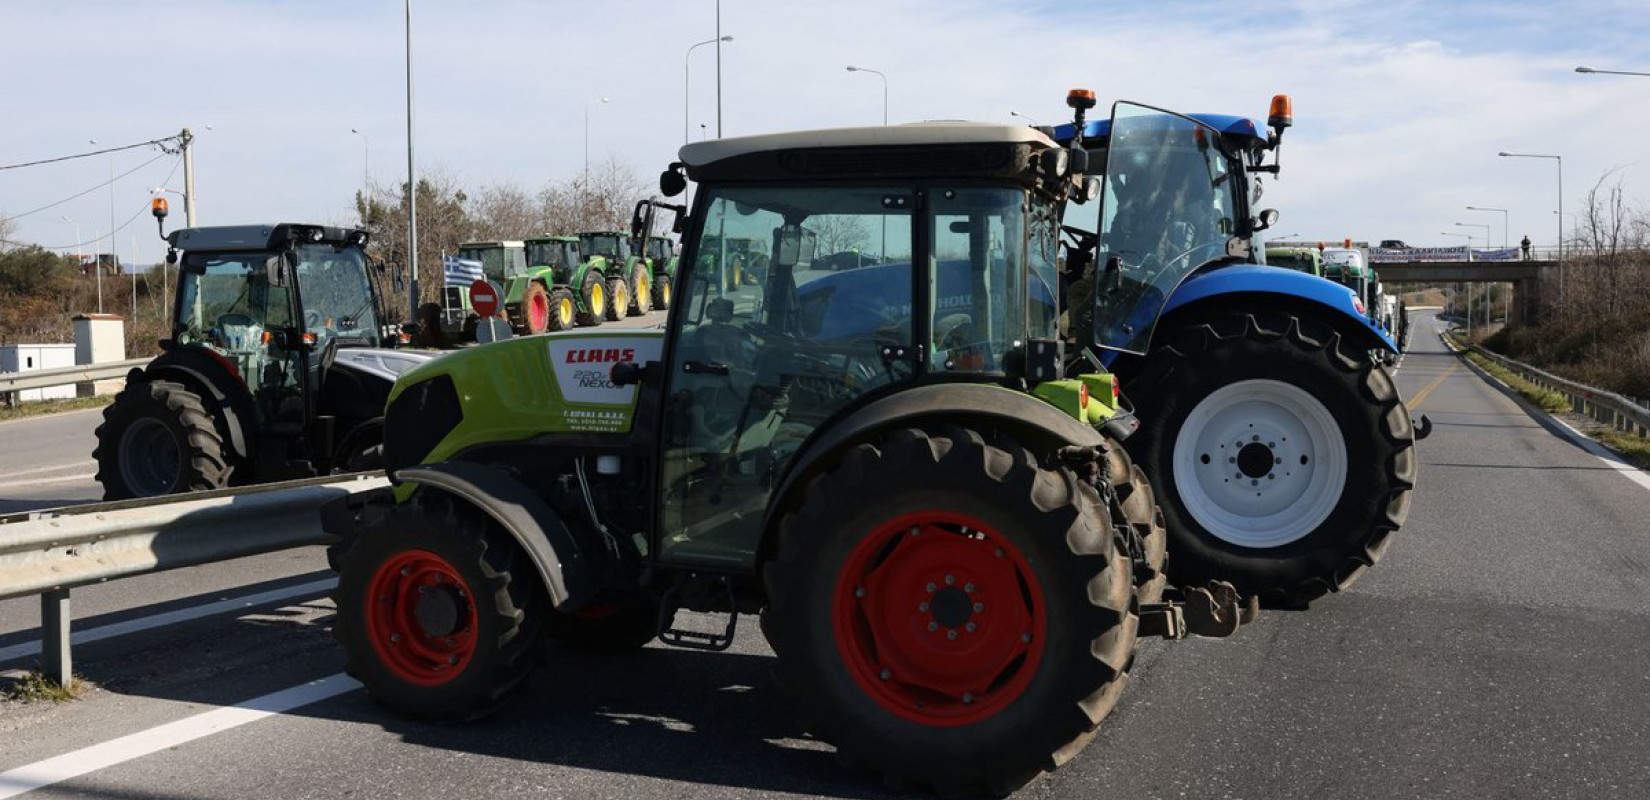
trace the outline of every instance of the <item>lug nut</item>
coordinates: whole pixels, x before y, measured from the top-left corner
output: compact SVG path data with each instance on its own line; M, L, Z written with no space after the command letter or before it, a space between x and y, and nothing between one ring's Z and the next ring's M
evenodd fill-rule
M891 679L891 672L886 669L882 669L879 674L880 679L886 681Z
M972 607L975 613L982 613L985 609L983 602L975 602Z
M966 632L971 633L975 632L977 628L977 624L971 621L965 624L965 628Z
M927 626L927 630L930 632L935 632L938 628L938 622L930 621Z
M955 640L957 637L957 631L954 629L948 629L946 636L948 640Z
M924 613L928 612L930 607L927 602L920 602L918 605L918 611Z
M995 548L994 553L995 557L1001 558L1005 557L1005 551L1001 548Z
M1021 637L1022 643L1030 643L1032 640L1032 636L1030 632L1023 632Z
M950 586L955 584L955 575L946 575L944 580L946 585Z
M854 593L856 597L862 598L866 596L866 590L862 587L856 587L855 591Z
M399 643L401 640L401 635L397 633L392 633L390 637L390 643Z
M920 527L914 526L909 530L909 535L914 537L920 535Z
M931 594L936 592L937 588L936 584L930 581L926 586L926 591Z
M970 693L965 693L962 698L963 703L971 705L974 701L974 696Z
M975 592L976 588L975 584L970 582L965 584L963 588L964 591L971 594Z

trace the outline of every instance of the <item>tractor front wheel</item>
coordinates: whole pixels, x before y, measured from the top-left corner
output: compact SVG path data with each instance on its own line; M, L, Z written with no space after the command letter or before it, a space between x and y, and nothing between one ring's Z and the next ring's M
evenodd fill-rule
M806 728L836 746L844 761L880 773L889 784L928 787L945 796L980 793L1005 794L1077 753L1115 703L1133 652L1137 625L1129 563L1118 548L1106 502L1069 472L1044 468L1023 446L1000 434L953 428L938 432L905 430L854 448L817 480L804 503L781 521L778 557L763 572L770 603L762 625L778 658L775 675L796 704Z
M630 283L631 293L629 310L632 315L645 315L651 311L653 294L651 286L651 274L648 267L645 263L638 262L633 266L630 277Z
M607 285L609 301L606 308L606 319L610 321L622 320L628 315L631 302L631 294L628 281L623 276L615 276L608 279Z
M402 715L440 721L474 720L498 709L527 679L534 666L537 635L549 610L530 562L490 518L466 504L434 491L422 490L410 501L386 510L327 555L340 574L333 598L338 609L334 634L345 652L347 673L361 681L371 698Z
M608 315L608 305L609 301L607 283L599 271L592 269L585 271L578 291L579 309L576 315L576 324L580 326L598 326Z
M158 381L130 381L103 413L104 421L95 431L97 444L92 455L98 466L96 479L102 484L106 501L221 488L228 483L230 472L223 450L223 440L199 396L178 382Z
M1198 586L1215 579L1230 581L1241 592L1276 607L1301 607L1327 592L1345 588L1378 560L1406 517L1416 472L1412 425L1389 374L1364 351L1321 320L1281 313L1228 313L1168 331L1134 377L1124 379L1137 406L1151 422L1127 442L1162 504L1170 539L1170 575L1176 584Z
M548 330L553 331L569 330L575 326L577 314L575 302L571 291L566 288L559 287L550 291L549 296L549 303L550 313Z

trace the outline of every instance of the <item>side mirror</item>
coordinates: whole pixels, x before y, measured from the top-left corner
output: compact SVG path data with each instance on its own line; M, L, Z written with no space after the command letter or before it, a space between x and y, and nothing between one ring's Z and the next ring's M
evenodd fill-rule
M649 208L649 201L644 199L637 202L634 208L630 227L631 239L639 239L643 237L644 230L647 226L644 217L644 209Z
M684 192L686 188L687 181L681 170L685 166L680 162L673 162L660 176L659 184L661 193L667 197L674 197Z

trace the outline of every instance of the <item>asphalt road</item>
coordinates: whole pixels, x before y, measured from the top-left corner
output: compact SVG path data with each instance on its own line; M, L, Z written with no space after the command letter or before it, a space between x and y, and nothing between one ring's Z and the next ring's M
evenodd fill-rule
M1408 521L1381 563L1350 590L1301 612L1269 612L1234 639L1145 644L1122 702L1078 759L1018 793L1028 798L1650 797L1650 617L1640 600L1650 587L1650 490L1570 441L1440 347L1430 318L1418 317L1413 346L1396 375L1404 396L1437 426L1421 447L1421 480ZM732 653L705 654L652 647L623 658L558 653L533 680L529 696L494 718L466 726L431 726L390 717L340 677L341 657L332 643L323 554L309 549L76 590L77 631L261 592L285 599L81 645L76 669L98 687L78 703L0 705L0 794L59 777L31 798L570 797L885 797L875 782L837 769L827 749L797 729L768 676L772 656L747 619ZM11 652L28 645L32 600L0 601L0 669L28 664Z
M102 498L101 486L93 480L96 470L91 454L96 442L93 432L102 420L100 408L0 422L0 514L33 509L92 502Z

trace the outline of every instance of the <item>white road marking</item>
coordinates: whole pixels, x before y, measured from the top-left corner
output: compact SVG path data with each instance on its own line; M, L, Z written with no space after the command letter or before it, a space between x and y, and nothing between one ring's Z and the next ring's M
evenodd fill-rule
M79 645L122 635L140 632L214 615L285 600L329 592L336 584L336 578L328 578L286 588L227 599L197 606L74 632L71 638L71 645ZM0 663L39 654L41 646L39 642L26 642L0 649Z
M20 478L24 476L49 472L78 467L82 467L95 465L96 461L92 458L68 463L0 474L0 480Z
M0 800L4 800L184 744L354 690L360 683L340 673L233 705L220 708L0 773Z
M0 489L43 485L79 481L90 481L96 478L96 472L46 478L38 478L4 482L0 482Z

